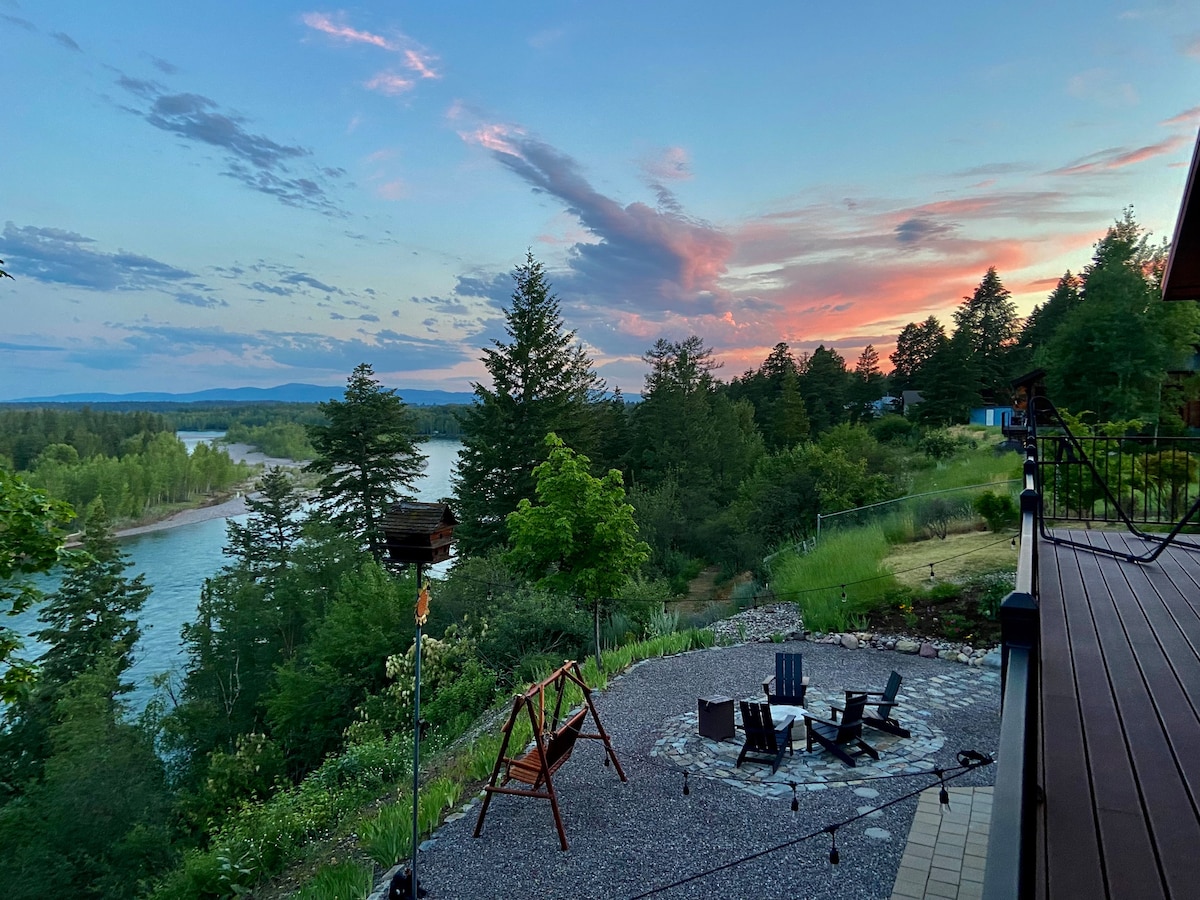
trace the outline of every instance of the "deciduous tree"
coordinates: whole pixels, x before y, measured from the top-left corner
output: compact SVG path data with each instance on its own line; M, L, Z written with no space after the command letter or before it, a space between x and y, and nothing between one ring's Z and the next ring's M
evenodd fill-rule
M568 594L592 607L596 658L600 664L599 620L601 604L613 598L630 577L648 559L649 547L639 539L633 508L627 501L620 471L613 469L601 478L591 476L588 457L575 453L553 432L545 438L548 458L535 469L536 503L525 497L507 518L512 548L506 559L516 571L536 579L538 586Z

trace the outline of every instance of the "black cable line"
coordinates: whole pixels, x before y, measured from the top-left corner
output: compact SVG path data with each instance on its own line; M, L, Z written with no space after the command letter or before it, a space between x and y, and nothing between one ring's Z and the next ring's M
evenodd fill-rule
M933 786L932 784L914 790L842 821L825 826L801 836L764 849L633 896L628 900L641 900L699 880L789 847L794 846L824 834L835 835L837 830L872 814L912 798ZM956 779L976 769L994 762L993 757L974 751L959 751L960 766L950 770L942 770L938 772L914 773L912 777L937 774L940 782Z

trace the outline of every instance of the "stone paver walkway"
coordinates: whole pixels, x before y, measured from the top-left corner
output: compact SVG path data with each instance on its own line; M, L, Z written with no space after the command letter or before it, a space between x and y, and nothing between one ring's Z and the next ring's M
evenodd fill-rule
M989 787L958 788L950 787L950 804L948 809L940 807L937 788L928 789L921 794L892 893L891 900L981 900L993 790Z
M727 741L715 741L698 735L698 711L693 711L667 719L651 753L654 758L695 776L719 779L732 786L768 798L791 797L793 782L800 790L821 791L830 783L844 783L928 771L931 759L945 746L946 734L931 721L932 713L966 709L975 701L980 682L997 683L999 675L949 667L939 675L903 683L900 697L901 705L893 712L913 735L906 739L868 728L864 730L864 738L880 752L879 761L866 756L858 757L856 768L849 768L817 745L812 753L805 752L804 720L798 720L793 727L794 754L785 754L777 773L772 774L770 766L752 762L736 768L736 761L745 740L740 732ZM830 702L844 701L844 693L809 687L807 707L816 715L828 717ZM743 699L762 700L761 695Z

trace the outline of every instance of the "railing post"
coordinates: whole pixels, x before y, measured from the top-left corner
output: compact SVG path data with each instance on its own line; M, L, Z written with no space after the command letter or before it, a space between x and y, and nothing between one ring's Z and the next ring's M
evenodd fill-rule
M1037 594L1038 523L1041 501L1038 493L1036 443L1031 439L1026 446L1027 453L1023 468L1024 488L1020 496L1021 516L1021 541L1015 588L1003 601L999 612L1002 640L1001 678L1002 684L1002 713L998 760L983 894L984 900L1019 900L1032 896L1036 877L1037 787L1038 647L1040 628Z

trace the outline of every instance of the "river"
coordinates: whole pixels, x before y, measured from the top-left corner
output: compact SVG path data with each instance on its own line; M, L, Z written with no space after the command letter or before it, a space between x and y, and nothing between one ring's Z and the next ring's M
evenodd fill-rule
M135 686L128 698L134 711L142 709L153 694L152 679L161 672L181 670L184 659L180 636L182 626L194 618L203 582L229 560L222 554L226 535L225 518L216 518L122 538L119 545L132 562L125 575L132 578L141 572L153 590L139 617L142 633L134 654L134 662L126 676ZM451 494L450 478L462 443L448 440L431 440L420 446L428 458L426 468L416 488L419 501L436 501ZM34 608L5 622L27 638L23 655L27 658L40 652L37 643L27 636L41 628ZM202 441L212 441L222 436L221 432L179 433L190 449ZM246 516L235 516L234 521L244 521Z

